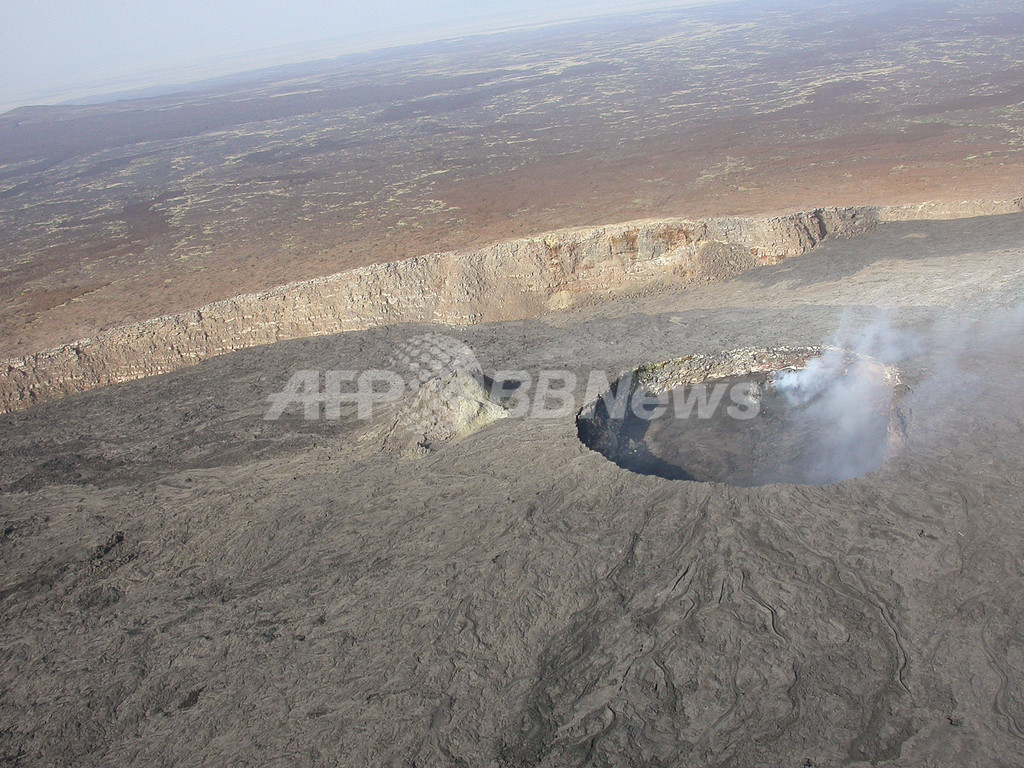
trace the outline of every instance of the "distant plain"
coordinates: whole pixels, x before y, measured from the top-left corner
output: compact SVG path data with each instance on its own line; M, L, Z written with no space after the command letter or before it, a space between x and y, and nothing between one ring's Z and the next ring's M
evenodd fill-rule
M789 4L750 3L601 19L582 24L415 46L263 72L248 82L97 105L24 108L0 115L0 357L18 357L130 322L201 306L214 300L372 263L485 244L557 228L672 215L762 214L821 206L1020 197L1024 172L1024 13L994 2L905 4L896 15L888 3L824 3L812 9Z

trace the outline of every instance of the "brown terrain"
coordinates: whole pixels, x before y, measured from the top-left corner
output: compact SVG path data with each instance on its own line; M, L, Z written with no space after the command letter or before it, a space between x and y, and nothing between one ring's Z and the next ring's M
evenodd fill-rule
M435 44L262 73L251 80L165 96L95 105L19 109L0 117L0 356L18 357L118 326L297 280L438 251L466 249L558 228L653 217L761 214L835 206L1017 198L1024 192L1023 16L994 3L909 5L894 16L885 2L846 7L729 6L601 20L580 25Z
M886 222L854 238L829 238L813 251L730 279L521 320L461 328L408 324L281 342L217 357L172 373L100 389L0 416L0 760L14 766L395 766L758 768L1018 768L1024 758L1024 606L1022 598L1024 371L1024 213L953 221ZM667 370L658 363L681 359L711 375L764 349L845 342L881 320L888 331L862 350L877 357L900 340L919 339L894 359L903 388L892 423L901 440L876 472L821 486L782 483L747 487L634 473L579 442L575 407L551 418L503 417L473 433L441 407L421 437L392 429L415 400L379 405L367 419L346 404L336 418L307 420L299 403L268 421L268 401L297 370L372 369L430 342L468 345L487 376L514 370L531 399L545 369L576 373L575 406L582 406L589 371ZM688 455L719 456L721 448L699 423L682 440ZM760 451L740 472L772 472L776 456Z
M14 110L0 117L0 394L0 767L233 766L448 768L1020 768L1024 763L1024 112L1024 12L1017 3L906 2L736 3L460 40L267 71L129 101ZM696 401L695 417L676 408L695 391L754 384L750 419ZM661 421L615 413L610 396L677 398Z

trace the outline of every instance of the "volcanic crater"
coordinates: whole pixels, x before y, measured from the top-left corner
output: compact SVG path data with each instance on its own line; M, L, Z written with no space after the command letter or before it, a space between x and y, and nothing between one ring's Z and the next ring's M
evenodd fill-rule
M596 401L587 404L577 416L577 429L581 442L630 472L676 480L722 483L745 487L775 484L826 485L863 476L880 468L899 448L905 436L906 415L900 405L906 393L896 368L853 350L836 347L740 349L709 355L696 355L639 367L616 382Z

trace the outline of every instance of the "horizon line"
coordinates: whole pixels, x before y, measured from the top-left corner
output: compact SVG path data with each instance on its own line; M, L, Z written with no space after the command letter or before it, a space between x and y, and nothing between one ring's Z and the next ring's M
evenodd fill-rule
M530 23L507 24L499 26L480 24L448 32L437 27L433 32L406 29L392 30L372 39L364 35L335 36L295 43L253 49L220 57L206 58L190 68L159 68L120 78L109 78L89 84L69 85L0 103L0 118L18 110L53 107L92 106L171 95L177 92L202 90L204 86L215 87L219 81L232 79L255 80L261 74L291 66L300 66L439 43L465 41L473 38L492 37L620 17L680 11L703 6L733 4L741 0L649 0L634 11L619 10ZM353 44L356 40L368 41L364 45Z

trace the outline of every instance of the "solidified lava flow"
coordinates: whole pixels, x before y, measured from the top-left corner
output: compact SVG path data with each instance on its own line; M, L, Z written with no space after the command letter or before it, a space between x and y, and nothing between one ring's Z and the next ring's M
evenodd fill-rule
M582 441L628 471L678 480L717 482L744 487L774 484L825 485L861 476L879 469L890 455L897 430L892 418L895 402L893 373L877 363L836 349L792 365L659 387L633 375L629 399L621 398L622 410L615 411L614 388L590 415L581 414L578 425Z

